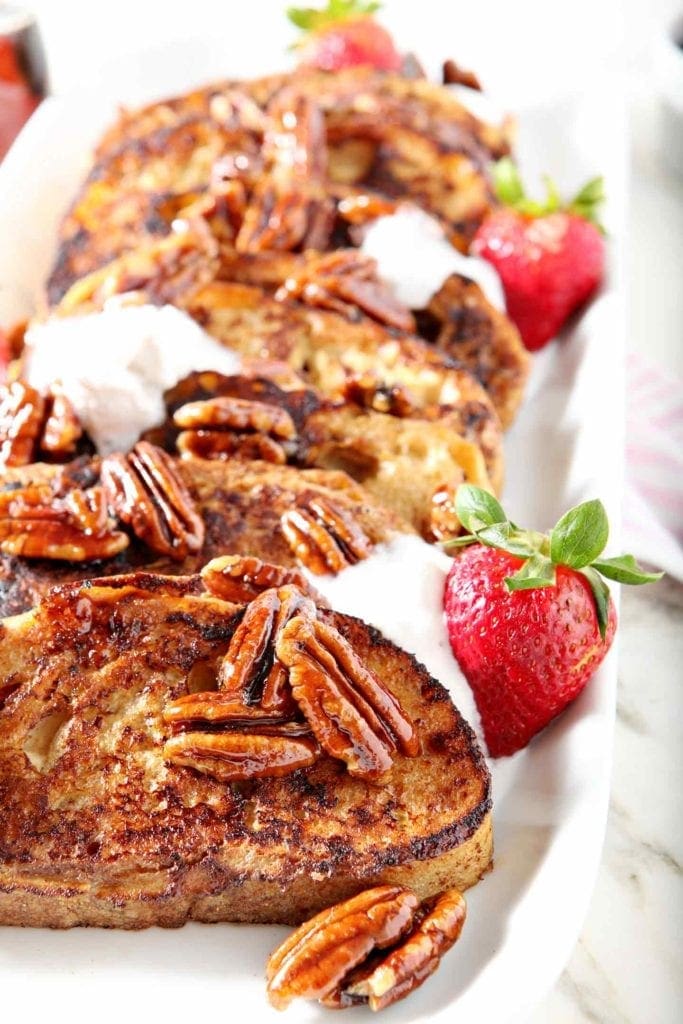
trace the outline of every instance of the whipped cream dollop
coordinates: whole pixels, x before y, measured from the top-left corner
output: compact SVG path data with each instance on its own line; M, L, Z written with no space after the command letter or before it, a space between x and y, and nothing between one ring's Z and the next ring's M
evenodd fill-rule
M499 309L505 310L503 291L498 275L492 266L481 258L463 255L452 246L438 221L421 209L411 204L401 204L395 213L381 217L371 223L366 230L361 247L363 252L377 261L379 274L392 288L397 298L411 309L424 309L431 298L451 274L458 273L477 282L490 302Z
M440 549L411 534L398 534L387 543L375 547L369 557L333 576L307 575L312 585L327 598L335 610L361 618L378 629L388 638L418 659L437 680L448 690L460 711L481 738L479 717L472 693L452 653L447 634L443 604L446 579L452 560Z
M129 449L143 431L161 422L165 415L163 392L194 370L213 370L228 374L239 372L240 358L219 344L186 314L173 306L129 305L109 301L102 312L71 317L53 317L30 328L26 338L26 378L35 388L46 389L57 380L72 403L83 425L101 454Z

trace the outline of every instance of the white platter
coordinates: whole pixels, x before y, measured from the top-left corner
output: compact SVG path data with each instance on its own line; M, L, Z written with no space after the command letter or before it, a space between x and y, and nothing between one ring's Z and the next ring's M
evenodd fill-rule
M496 867L468 896L469 918L460 943L428 985L384 1016L391 1021L446 1021L476 1018L484 1024L520 1022L553 983L576 939L589 900L600 854L608 799L616 680L616 655L614 650L577 704L522 754L493 764ZM524 170L532 177L542 169L555 175L563 186L576 186L598 170L605 174L611 204L606 218L612 241L612 264L607 287L560 344L553 344L536 358L525 406L507 440L506 506L515 520L546 529L567 506L597 495L608 507L615 541L620 509L623 441L622 418L623 307L618 252L624 196L624 132L619 102L595 94L564 97L520 111L520 154ZM240 1019L255 1023L284 1019L266 1006L262 977L266 955L286 932L273 928L221 925L190 925L179 931L150 930L142 933L0 929L0 982L4 1005L30 1007L26 1020L61 1019L60 1007L68 1007L69 1021L150 1020ZM98 98L74 97L46 102L26 128L0 172L0 324L30 311L50 262L57 221L87 166L89 149L111 113ZM324 1011L303 1005L289 1012L290 1021L330 1020ZM465 685L454 662L451 677L440 680L454 691L456 702ZM417 655L429 665L431 643L427 637ZM348 1010L344 1020L370 1019L369 1012Z

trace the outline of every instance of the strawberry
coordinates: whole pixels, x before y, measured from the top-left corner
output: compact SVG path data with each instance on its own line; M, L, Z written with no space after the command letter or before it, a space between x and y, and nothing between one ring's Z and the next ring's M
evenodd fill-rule
M538 350L557 334L569 316L595 292L604 277L605 247L602 230L596 219L598 206L604 200L603 179L596 178L587 183L569 203L563 206L551 180L546 178L547 198L544 204L527 199L517 168L509 158L504 158L494 166L494 185L497 197L504 205L493 210L480 226L473 241L473 252L489 261L499 273L505 293L508 313L519 329L525 345L531 351Z
M381 70L395 71L401 67L402 60L389 33L375 21L371 15L381 7L379 3L360 0L329 0L325 9L305 8L290 8L287 12L288 18L306 34L297 46L302 66L328 71L334 71L360 65L369 65Z
M595 500L579 505L563 515L549 535L521 529L508 520L500 504L489 493L471 485L461 485L456 500L457 514L467 534L447 543L464 549L456 555L447 579L444 603L450 645L475 696L489 753L494 757L513 754L524 746L579 695L608 652L616 630L617 620L614 605L603 577L632 585L652 582L663 575L643 572L631 555L601 559L610 529L602 502Z

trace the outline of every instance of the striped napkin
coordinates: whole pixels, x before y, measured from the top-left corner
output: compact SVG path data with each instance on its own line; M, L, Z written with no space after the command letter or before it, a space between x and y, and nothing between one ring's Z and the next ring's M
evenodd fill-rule
M623 533L623 547L644 562L668 573L683 583L683 382L649 363L640 355L631 352L627 362L626 463Z

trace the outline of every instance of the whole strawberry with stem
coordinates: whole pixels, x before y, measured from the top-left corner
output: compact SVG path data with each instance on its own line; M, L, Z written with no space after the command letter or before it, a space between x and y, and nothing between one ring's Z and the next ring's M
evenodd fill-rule
M500 504L487 492L471 485L460 486L455 504L460 522L468 533L447 543L464 549L457 553L447 579L444 602L448 634L452 650L472 690L478 709L490 756L511 755L523 747L579 695L608 652L617 627L616 613L605 578L628 584L645 584L659 579L662 574L643 572L631 555L601 558L610 530L602 502L593 499L568 511L548 534L524 530L509 521Z
M599 207L604 200L603 178L591 179L569 203L563 204L552 181L546 177L547 198L543 203L528 199L516 166L508 157L493 166L494 191L502 205L493 210L480 226L473 241L473 252L490 262L498 271L505 292L507 312L518 327L525 345L531 351L538 350L557 334L570 315L593 295L604 277L605 261L604 234L597 220Z
M288 19L305 33L302 39L295 46L301 65L325 71L335 71L361 65L368 65L381 70L394 71L401 69L402 60L390 34L372 16L381 7L379 3L360 0L329 0L326 8L288 8L287 13Z

